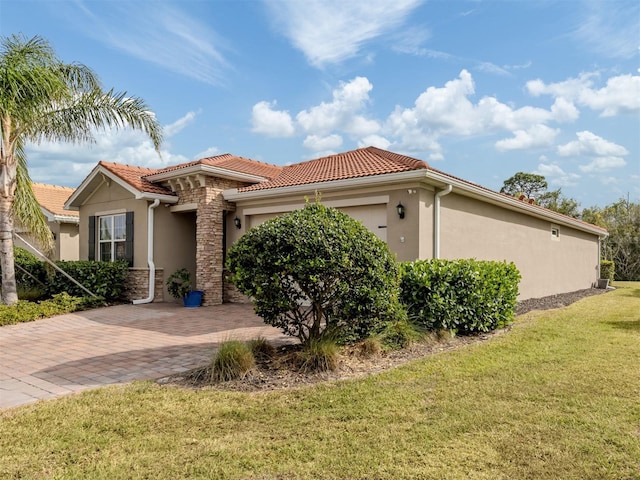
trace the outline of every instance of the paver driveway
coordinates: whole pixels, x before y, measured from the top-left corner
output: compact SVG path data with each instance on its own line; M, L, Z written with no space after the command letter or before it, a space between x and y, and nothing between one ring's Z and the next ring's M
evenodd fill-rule
M135 380L154 379L185 371L207 363L220 342L231 339L245 340L261 336L276 342L289 341L280 331L265 324L253 312L251 305L226 304L219 306L187 309L177 304L163 303L143 305L122 305L69 314L33 322L0 327L0 408L11 407L99 386L129 382Z

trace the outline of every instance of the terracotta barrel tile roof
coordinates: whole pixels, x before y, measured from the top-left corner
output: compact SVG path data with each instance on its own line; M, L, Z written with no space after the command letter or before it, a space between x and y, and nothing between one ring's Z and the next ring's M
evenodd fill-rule
M153 183L145 179L144 177L158 172L158 170L147 168L102 161L100 161L99 165L106 169L136 189L142 192L166 195L175 195L170 190L158 184Z
M64 204L70 195L74 192L74 188L46 184L38 183L32 183L32 189L36 199L41 206L50 212L55 215L79 217L79 212L68 210L63 209Z
M242 192L316 183L408 171L428 168L428 164L421 160L373 147L367 147L284 167L279 175L272 180L242 188L237 190Z
M261 177L271 179L278 175L282 169L282 167L265 163L250 159L230 154L222 154L217 156L205 158L177 165L154 171L153 173L163 173L182 169L198 165L203 165L215 167L232 171Z

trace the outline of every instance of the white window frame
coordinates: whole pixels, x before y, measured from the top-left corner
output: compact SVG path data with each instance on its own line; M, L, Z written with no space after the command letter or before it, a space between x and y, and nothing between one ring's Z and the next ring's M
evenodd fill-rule
M120 213L116 214L99 216L97 219L97 235L98 251L96 257L101 261L108 261L113 262L119 260L126 260L126 213ZM109 230L113 238L103 239L103 228L102 230L103 221L109 221ZM122 228L121 238L116 238L116 218L122 218L121 230ZM103 257L103 245L109 245L109 258L107 259ZM118 255L118 250L122 251L120 255Z

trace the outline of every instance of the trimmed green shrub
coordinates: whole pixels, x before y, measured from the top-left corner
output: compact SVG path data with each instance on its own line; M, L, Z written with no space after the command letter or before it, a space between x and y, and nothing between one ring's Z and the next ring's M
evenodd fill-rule
M38 303L20 300L17 304L10 306L0 304L0 325L5 325L21 323L54 316L97 307L105 304L104 298L92 297L73 297L64 292L53 296L51 299L42 301Z
M235 340L230 340L222 343L219 349L213 359L210 369L211 375L210 377L212 381L228 381L245 377L255 366L255 359L250 348L246 343Z
M297 337L303 343L329 336L341 343L357 341L381 330L386 322L394 318L402 308L398 300L399 290L398 266L386 243L379 239L359 222L338 210L316 203L268 221L250 230L229 250L227 264L233 282L241 292L253 298L256 313L267 323L283 330L286 334Z
M420 325L429 330L446 330L464 334L490 331L508 325L514 318L520 275L514 263L491 261L469 260L427 260L404 263L401 267L401 298L407 307L409 317Z
M113 262L91 261L59 261L55 263L63 270L93 293L108 300L118 300L123 296L125 280L128 272L128 264L124 261ZM77 296L85 296L86 292L58 271L54 271L49 281L49 292L52 294L64 292Z
M20 247L14 247L14 259L16 280L16 284L18 288L19 298L38 299L46 294L48 273L47 272L46 264L28 251ZM26 295L25 292L40 292L40 297L35 293ZM23 296L20 296L20 292L22 292Z
M611 283L614 279L615 269L615 263L610 260L601 260L600 265L600 278L605 279L609 279Z

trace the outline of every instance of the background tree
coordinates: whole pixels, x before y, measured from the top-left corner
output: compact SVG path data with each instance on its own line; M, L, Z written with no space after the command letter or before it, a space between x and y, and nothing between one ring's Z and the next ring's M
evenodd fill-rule
M504 181L500 192L517 197L522 194L526 195L529 198L537 198L540 194L545 192L548 187L548 185L544 176L530 173L518 172L515 175Z
M608 229L609 237L602 242L602 259L611 260L615 262L615 279L620 280L629 280L636 281L640 280L640 203L634 203L626 199L621 199L616 202L603 208L595 207L584 209L581 216L582 220Z
M566 197L561 193L561 189L559 189L543 193L537 198L536 203L539 205L562 214L576 218L580 218L579 204L576 200Z
M14 217L33 231L46 243L51 241L42 215L31 216L38 208L30 185L24 148L27 142L56 141L94 141L94 132L101 129L130 127L144 131L150 138L158 152L162 138L161 128L154 115L140 98L130 97L124 92L104 91L96 74L86 66L79 64L67 64L58 59L54 51L47 41L38 36L28 39L18 35L1 38L0 63L0 122L1 134L0 155L0 266L2 270L2 302L12 305L18 301L15 280L13 245Z
M544 176L540 175L522 172L517 172L515 175L504 181L500 192L517 197L523 194L528 198L534 198L537 204L544 207L562 214L576 218L580 217L579 204L576 200L563 195L560 188L552 191L547 191L548 184Z
M345 342L361 339L379 330L401 311L399 300L399 273L397 264L386 243L378 238L359 222L338 210L318 204L308 204L305 208L272 219L250 230L229 250L227 265L232 275L232 280L241 292L253 298L256 313L267 323L283 330L286 334L297 337L304 344L329 337Z

